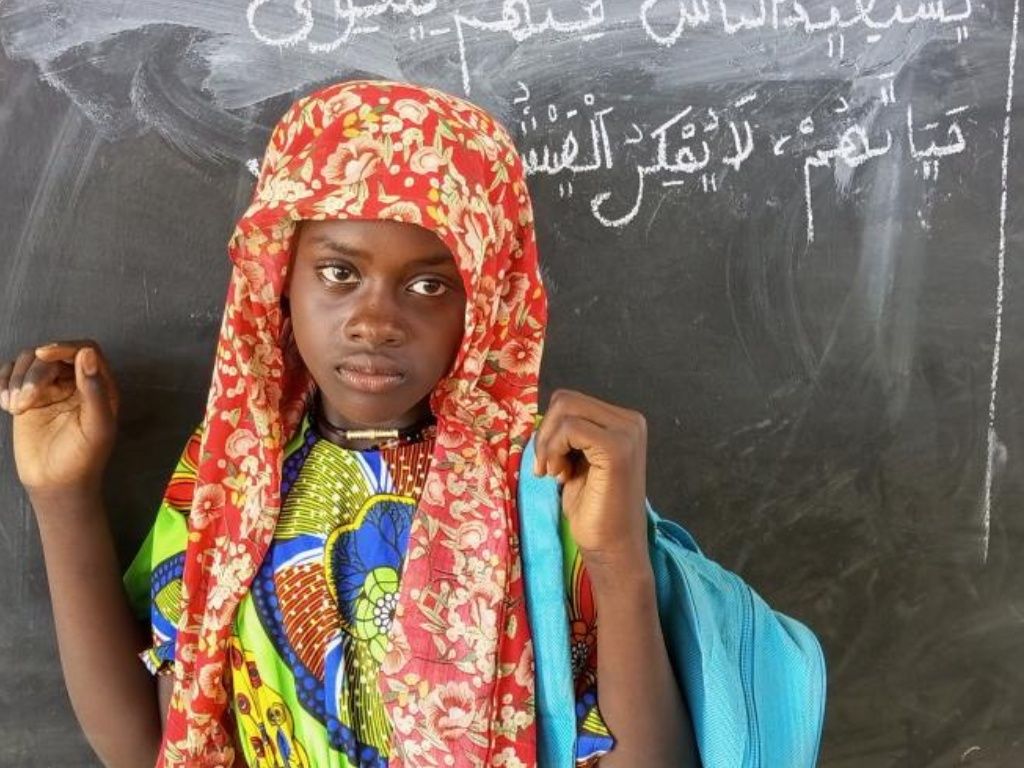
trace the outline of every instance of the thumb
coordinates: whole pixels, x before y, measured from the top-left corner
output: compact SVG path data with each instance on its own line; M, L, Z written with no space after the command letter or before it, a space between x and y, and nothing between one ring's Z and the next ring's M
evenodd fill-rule
M112 413L106 385L99 368L98 354L90 347L83 347L76 352L75 361L76 384L82 399L82 408L79 418L84 432L89 435L105 437L112 421Z

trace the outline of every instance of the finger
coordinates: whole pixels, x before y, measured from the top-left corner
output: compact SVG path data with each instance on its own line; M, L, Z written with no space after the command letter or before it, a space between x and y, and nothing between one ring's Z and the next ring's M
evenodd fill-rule
M107 433L113 426L115 413L108 390L106 380L100 370L99 356L94 348L86 346L81 348L75 358L75 371L77 387L82 396L82 408L79 416L83 432L103 438L110 437Z
M641 414L617 406L573 390L559 389L554 392L549 400L549 406L543 417L535 443L534 474L540 475L544 474L547 446L544 436L549 432L554 431L564 416L577 416L611 429L626 430L635 429L638 421L642 420Z
M47 344L36 348L36 355L47 360L59 360L69 366L69 371L73 371L76 366L75 362L79 351L84 348L90 348L95 352L99 371L102 378L106 393L111 402L111 406L115 414L119 407L119 391L112 373L110 365L98 343L93 339L82 339L64 340Z
M10 393L9 407L12 413L17 413L18 409L19 393L24 375L35 358L34 354L32 350L24 350L20 352L15 360L8 385Z
M6 361L0 368L0 407L7 411L9 405L9 382L14 366L14 361Z
M93 345L97 343L89 338L54 342L29 350L23 350L14 364L6 384L6 392L0 391L0 405L5 405L12 414L21 414L38 403L40 379L45 383L56 381L59 373L51 377L51 373L42 373L43 370L49 371L49 366L64 362L68 364L67 375L73 378L73 354L79 347L86 345ZM41 364L44 369L37 369Z
M598 423L602 423L606 420L610 422L625 423L630 421L637 416L637 412L608 402L579 391L567 389L559 389L552 392L546 414L554 410L559 411L563 410L568 413L585 416Z
M78 350L87 346L92 347L98 350L98 343L92 339L74 339L52 342L36 347L35 352L38 357L49 361L59 359L72 365Z
M546 415L536 442L535 475L557 475L563 471L579 457L579 449L569 447L565 439L566 421L571 422L569 426L581 422L586 422L601 430L607 430L607 427L586 417L569 414L562 410L555 410L550 421Z
M73 368L58 362L51 363L35 358L23 375L18 397L18 410L22 413L32 408L47 404L53 400L55 395L62 395L60 382L70 383L70 387L65 387L64 397L68 396L75 388Z
M607 467L621 439L618 432L607 428L583 417L573 416L563 416L546 437L544 460L545 474L554 475L562 484L576 474L577 463L583 460L591 465Z

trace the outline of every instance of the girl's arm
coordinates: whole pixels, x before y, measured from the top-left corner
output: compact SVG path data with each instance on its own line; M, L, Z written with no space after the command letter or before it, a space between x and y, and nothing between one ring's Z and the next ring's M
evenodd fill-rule
M161 735L156 686L152 677L136 655L147 646L147 635L131 611L122 585L120 569L99 490L69 490L56 493L29 493L41 536L61 663L69 697L78 720L91 746L106 766L150 766L155 763Z
M645 478L646 458L646 424L642 415L575 391L557 390L552 396L535 440L535 474L556 476L562 486L561 505L591 581L596 608L597 636L597 692L601 716L616 741L614 749L599 760L602 768L625 766L677 768L700 765L689 715L671 667L657 612L653 570L648 553Z
M653 571L646 553L641 561L588 567L596 606L597 623L598 699L602 717L617 742L615 748L599 760L601 768L638 765L679 768L700 768L690 716L675 680L658 617Z
M101 479L115 440L119 395L109 367L95 342L85 340L60 343L22 351L15 360L0 365L0 408L13 415L13 439L16 468L34 509L41 536L62 667L71 703L88 740L106 766L141 766L155 763L161 733L156 687L137 655L147 642L129 607L102 499Z

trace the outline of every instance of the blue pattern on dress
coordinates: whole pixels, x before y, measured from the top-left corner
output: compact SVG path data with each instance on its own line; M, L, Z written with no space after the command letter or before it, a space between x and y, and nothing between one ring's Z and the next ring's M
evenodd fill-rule
M402 564L410 530L413 508L409 505L388 498L374 503L359 526L355 530L343 532L336 541L329 554L340 604L339 608L346 626L355 626L359 595L363 592L367 574L379 567L388 567L399 573Z

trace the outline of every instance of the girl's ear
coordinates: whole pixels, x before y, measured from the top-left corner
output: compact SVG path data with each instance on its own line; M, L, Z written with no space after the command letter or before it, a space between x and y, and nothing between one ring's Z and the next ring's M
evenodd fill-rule
M285 366L287 370L297 370L305 365L295 340L291 325L290 317L286 314L282 326L281 338L279 342L283 350Z

